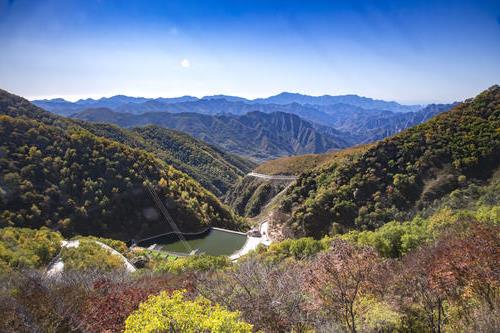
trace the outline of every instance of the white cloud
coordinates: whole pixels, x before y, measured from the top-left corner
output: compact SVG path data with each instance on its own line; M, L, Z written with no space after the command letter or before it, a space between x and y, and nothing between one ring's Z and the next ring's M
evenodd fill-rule
M180 63L181 67L185 68L189 68L191 65L190 61L188 61L190 60L185 58L183 59L182 59Z

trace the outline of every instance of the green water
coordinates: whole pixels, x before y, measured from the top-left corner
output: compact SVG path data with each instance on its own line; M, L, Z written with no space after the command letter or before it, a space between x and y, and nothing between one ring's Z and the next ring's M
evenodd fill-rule
M187 241L193 250L198 249L203 253L210 255L230 255L242 248L246 241L247 237L246 235L234 233L216 229L212 229L209 233L202 238L189 240ZM188 252L180 241L165 244L158 243L160 244L163 250L175 252Z

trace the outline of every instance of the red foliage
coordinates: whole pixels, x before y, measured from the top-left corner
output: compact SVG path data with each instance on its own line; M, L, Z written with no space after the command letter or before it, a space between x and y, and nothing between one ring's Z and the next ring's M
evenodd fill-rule
M128 280L124 282L112 282L108 280L100 280L94 284L94 291L88 298L85 305L81 311L79 321L84 325L84 330L94 332L123 332L126 318L143 302L151 295L155 295L164 290L186 289L189 291L193 291L192 279L189 277L160 276L154 277L142 277L137 280Z

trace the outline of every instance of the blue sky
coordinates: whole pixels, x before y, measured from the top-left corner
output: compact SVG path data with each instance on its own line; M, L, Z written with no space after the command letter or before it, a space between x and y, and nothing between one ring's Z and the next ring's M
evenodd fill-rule
M447 102L470 97L500 81L500 1L423 1L401 0L346 1L242 0L225 1L199 0L130 1L92 0L0 0L0 88L30 98L61 97L72 99L120 94L149 97L191 95L227 94L253 98L267 96L286 91L317 95L354 93L366 96L409 103Z

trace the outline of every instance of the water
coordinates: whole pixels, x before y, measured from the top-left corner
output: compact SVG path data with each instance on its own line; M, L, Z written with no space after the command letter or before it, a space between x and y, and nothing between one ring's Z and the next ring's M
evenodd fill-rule
M198 236L187 237L187 242L193 250L198 249L202 253L209 255L230 255L242 248L246 241L247 237L246 235L218 229L210 229L209 231ZM157 239L156 244L161 246L162 250L173 252L187 252L187 250L180 240Z

